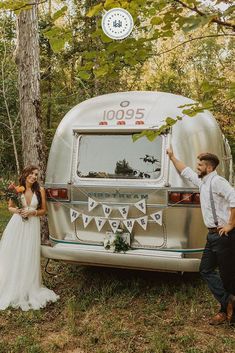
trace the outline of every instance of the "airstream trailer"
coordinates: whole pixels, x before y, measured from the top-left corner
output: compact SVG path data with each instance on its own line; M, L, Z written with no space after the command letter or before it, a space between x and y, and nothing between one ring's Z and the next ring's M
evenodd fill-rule
M173 126L169 132L161 135L151 142L144 136L133 143L133 135L144 130L155 130L164 124L166 117L175 118L183 113L181 106L192 103L190 99L177 95L159 92L143 92L119 92L96 97L82 102L69 111L58 126L50 151L46 175L47 205L51 247L42 246L42 255L47 258L58 259L89 265L165 271L197 272L207 231L202 220L198 190L187 181L183 180L170 162L166 152L167 147L172 144L176 155L191 167L195 168L197 155L205 150L218 155L221 162L218 169L219 174L231 181L232 163L230 149L213 116L207 111L198 114L194 117L185 116ZM129 247L127 251L118 251L113 245L117 233Z

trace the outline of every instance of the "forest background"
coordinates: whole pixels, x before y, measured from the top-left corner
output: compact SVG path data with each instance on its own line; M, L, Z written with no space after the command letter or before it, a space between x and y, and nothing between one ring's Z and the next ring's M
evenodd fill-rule
M234 129L235 131L234 104L235 87L234 78L234 45L235 27L233 19L234 7L232 1L226 0L209 1L189 0L185 1L177 0L137 0L121 1L109 0L104 1L94 0L47 0L38 3L38 28L40 52L40 82L41 100L40 127L44 137L41 142L47 154L55 131L63 116L75 105L88 98L111 92L137 90L163 91L183 95L200 103L193 111L188 108L188 114L192 115L203 107L212 111L229 142L234 156L235 150ZM16 174L23 164L22 142L26 138L24 132L31 123L31 117L27 116L26 124L23 128L19 110L19 93L17 59L17 38L16 19L22 11L30 10L38 2L14 1L6 0L0 4L0 57L1 66L0 79L0 176L10 176ZM114 41L103 34L101 27L101 18L103 11L115 7L124 7L133 15L135 25L132 34L122 41Z
M196 0L63 0L1 0L0 5L0 178L12 178L22 167L29 153L41 144L40 149L48 153L55 130L66 112L83 100L102 94L120 91L137 90L163 91L182 95L196 100L200 104L187 111L192 116L205 107L212 111L228 140L235 157L234 76L234 45L235 29L233 0L206 1ZM61 296L59 301L39 311L22 312L10 309L0 313L0 353L51 353L56 352L79 353L230 353L235 351L235 329L226 325L215 328L208 325L208 320L217 310L217 304L197 274L184 275L86 267L58 262L54 262L49 266L50 276L43 271L43 282ZM37 97L38 126L30 114L22 116L20 92L25 88L21 80L20 69L27 71L31 64L21 56L34 53L32 48L19 47L19 18L38 5L38 12L35 18L40 50L40 64L32 74L40 83L41 95ZM101 19L103 11L114 7L122 7L130 11L134 19L134 30L129 37L121 41L114 41L105 36L101 29ZM10 216L5 205L0 203L0 235ZM31 127L39 129L42 137L37 140ZM32 34L22 32L22 39ZM24 147L28 141L28 153ZM42 258L42 266L47 264Z

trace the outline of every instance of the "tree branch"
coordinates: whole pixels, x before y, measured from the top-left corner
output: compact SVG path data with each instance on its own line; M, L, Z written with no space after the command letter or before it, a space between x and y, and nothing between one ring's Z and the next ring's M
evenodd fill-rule
M12 9L13 11L17 11L29 6L39 5L47 2L47 0L44 0L40 2L37 1L32 3L26 3L23 5L17 8Z
M199 15L203 17L206 17L207 15L196 7L197 6L192 7L183 2L184 1L178 0L173 0L176 2L181 5L181 6L190 10L197 13ZM229 22L220 20L219 18L213 18L212 17L211 22L216 23L222 26L232 28L234 32L235 30L235 25Z
M205 38L216 37L233 36L234 38L235 34L224 34L218 35L220 34L216 34L214 35L210 35L195 37L185 41L175 46L170 49L163 51L159 53L154 53L154 55L161 55L169 52L175 50L175 49L188 43L195 40L200 40Z

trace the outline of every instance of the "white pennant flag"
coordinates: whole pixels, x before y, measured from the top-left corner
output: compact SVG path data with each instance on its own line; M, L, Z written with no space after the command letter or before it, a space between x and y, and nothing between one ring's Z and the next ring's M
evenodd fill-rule
M87 216L89 215L82 214L84 228L86 228L90 222L93 218L92 216Z
M159 211L150 215L154 221L158 223L158 224L162 226L162 211Z
M88 201L88 210L89 212L95 208L98 204L98 202L97 202L91 198L89 196Z
M80 213L73 209L70 209L70 214L71 224L73 222L77 219L80 214Z
M95 217L95 222L98 230L100 233L100 231L103 227L106 222L106 219L105 218Z
M148 216L144 216L146 217L142 217L135 219L144 230L148 229L147 228L147 224Z
M145 199L143 199L133 205L135 206L135 207L141 211L141 212L146 213L146 204Z
M126 220L122 220L123 223L129 232L130 233L131 233L134 225L135 220L133 219L128 219Z
M102 205L104 214L106 218L109 216L112 210L112 207L106 205Z
M126 206L122 207L118 207L119 211L124 219L126 219L128 215L129 207L130 206Z
M119 220L109 220L110 227L112 228L113 233L115 233L119 226L120 222Z

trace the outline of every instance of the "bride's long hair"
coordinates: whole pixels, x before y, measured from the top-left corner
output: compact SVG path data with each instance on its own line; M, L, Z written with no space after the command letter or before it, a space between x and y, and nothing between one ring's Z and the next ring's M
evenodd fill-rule
M26 190L26 179L30 173L31 174L34 170L38 170L40 169L36 166L34 165L30 165L26 167L25 167L22 172L19 178L19 185L24 187ZM38 201L38 207L36 208L40 209L42 204L42 199L40 190L40 186L37 180L32 185L32 192L36 194Z

